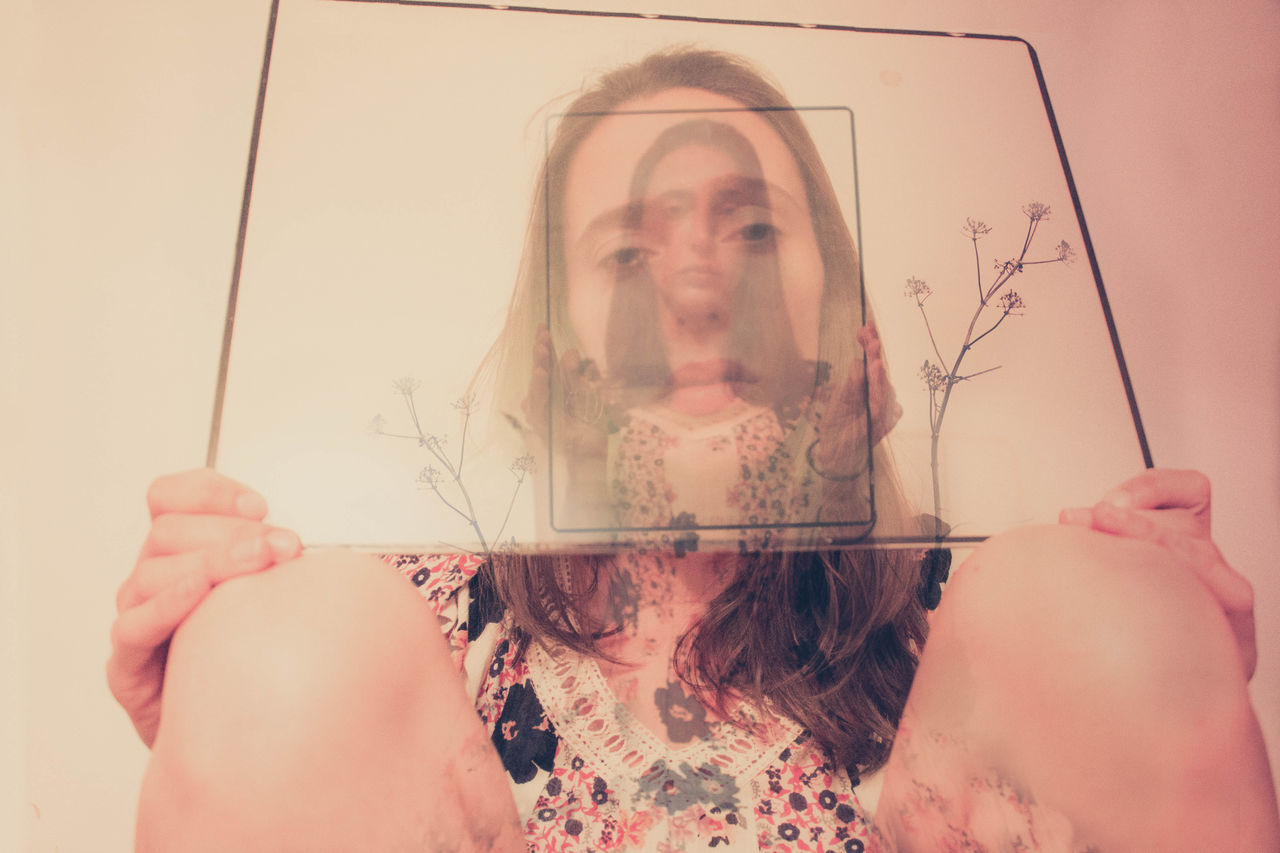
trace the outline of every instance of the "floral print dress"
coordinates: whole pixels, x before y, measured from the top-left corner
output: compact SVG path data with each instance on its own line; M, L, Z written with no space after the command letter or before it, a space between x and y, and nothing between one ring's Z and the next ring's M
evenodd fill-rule
M645 728L613 694L595 661L561 649L545 649L535 644L518 660L510 617L487 603L495 598L477 589L480 557L401 555L385 558L416 586L442 620L451 652L505 768L531 851L625 851L764 850L778 853L879 850L853 780L795 723L747 706L738 707L704 739L672 747Z
M779 526L804 519L810 480L797 480L791 457L784 444L785 432L773 410L739 401L726 409L704 417L681 416L659 405L631 412L616 441L611 469L611 492L619 523L624 529L649 531L641 542L680 554L683 548L697 549L697 535L679 533L683 528L735 528L740 552L756 551L778 542Z

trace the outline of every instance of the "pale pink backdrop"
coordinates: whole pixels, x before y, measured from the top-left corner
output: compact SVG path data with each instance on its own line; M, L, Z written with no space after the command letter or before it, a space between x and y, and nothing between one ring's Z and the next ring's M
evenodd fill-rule
M253 0L175 4L156 0L44 3L12 0L0 33L0 525L0 848L27 851L129 850L135 797L146 754L105 690L103 670L115 588L126 574L147 522L141 496L153 475L202 463L269 1ZM1013 0L847 0L571 3L566 6L1012 34L1032 42L1041 59L1158 464L1200 467L1215 480L1217 536L1229 559L1256 584L1262 662L1253 687L1274 764L1280 764L1280 516L1280 312L1274 296L1280 249L1280 6L1269 0L1242 0L1216 5L1158 0L1029 4Z

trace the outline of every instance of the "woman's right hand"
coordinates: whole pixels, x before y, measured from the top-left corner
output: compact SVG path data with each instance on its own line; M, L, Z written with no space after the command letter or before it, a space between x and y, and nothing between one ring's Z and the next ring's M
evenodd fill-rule
M562 489L556 512L558 518L574 526L611 525L613 517L606 479L609 419L600 372L590 359L583 359L576 350L569 350L557 359L549 331L540 324L534 343L529 390L522 406L538 467L549 472L556 456L564 460L568 485ZM553 448L549 431L553 419L555 432Z
M557 359L549 331L541 324L538 329L533 352L529 392L522 406L531 429L542 442L547 443L549 414L554 414L557 432L555 451L566 454L572 465L586 461L592 464L605 458L608 444L607 423L608 419L601 376L593 361L582 358L577 350L569 350ZM555 401L559 411L549 412L552 402L550 395L553 385L560 390L560 399ZM556 370L556 382L552 382L552 370Z
M854 479L841 473L865 470L868 445L875 446L886 437L902 417L903 409L889 380L883 354L883 347L875 325L871 323L860 328L856 337L865 354L853 360L846 381L834 391L826 405L818 431L820 439L810 451L809 462L819 476L839 480Z
M146 494L152 523L136 564L117 594L117 616L111 631L112 649L107 666L107 681L113 695L130 716L141 739L151 747L159 725L165 668L169 642L176 630L214 586L233 577L262 570L299 555L302 543L294 532L266 524L267 504L259 494L211 469L199 469L158 478Z

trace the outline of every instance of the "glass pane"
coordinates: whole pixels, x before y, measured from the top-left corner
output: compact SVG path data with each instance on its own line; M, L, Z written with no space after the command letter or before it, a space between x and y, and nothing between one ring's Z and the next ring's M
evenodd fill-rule
M1030 50L1020 40L326 0L281 0L272 45L210 459L271 497L275 516L312 543L423 549L610 549L654 542L706 550L930 543L944 526L948 541L972 542L1019 523L1052 520L1061 506L1086 503L1144 464L1145 449L1074 197ZM573 99L603 74L655 54L645 83L624 96Z

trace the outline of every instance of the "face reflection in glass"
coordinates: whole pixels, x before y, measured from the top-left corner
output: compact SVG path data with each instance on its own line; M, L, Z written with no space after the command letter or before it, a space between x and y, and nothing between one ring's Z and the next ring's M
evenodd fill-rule
M617 277L606 333L606 358L612 378L625 392L648 387L653 395L701 384L731 383L733 394L720 397L725 405L736 395L763 402L771 398L771 370L798 361L778 268L769 193L754 148L742 133L725 123L704 117L683 120L665 129L639 159L631 183L631 198L624 226L625 244L613 254ZM771 365L758 360L763 342L772 342ZM708 406L705 393L699 407Z
M734 298L743 279L746 255L772 253L773 227L763 184L758 178L742 174L726 151L697 143L680 148L663 157L654 169L640 207L639 250L630 260L633 267L623 271L635 273L645 264L653 276L666 340L682 334L701 339L728 331Z
M575 362L590 364L590 384L580 368L564 379L566 405L585 396L602 400L606 416L593 423L608 433L608 486L615 523L632 530L673 526L767 528L790 521L806 498L790 481L798 458L786 440L815 391L819 314L825 282L824 264L801 170L786 143L765 119L727 99L695 90L669 90L600 119L571 160L561 206L564 254L563 279L551 283L565 298ZM758 548L770 534L742 534L741 547ZM560 428L565 436L580 428L566 421ZM569 407L567 421L584 419Z
M552 287L563 287L573 341L615 386L659 389L688 364L714 371L717 364L733 379L758 384L797 361L815 361L824 270L803 180L795 159L781 137L761 116L724 97L694 89L673 89L623 105L618 112L599 121L572 158L561 204L565 277ZM755 398L773 394L756 387Z

